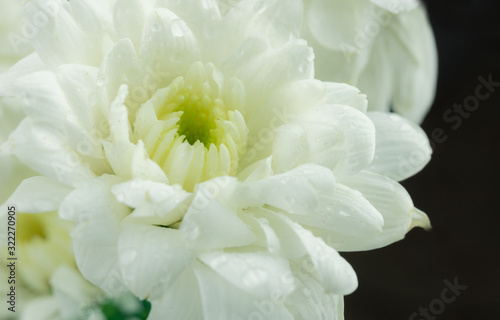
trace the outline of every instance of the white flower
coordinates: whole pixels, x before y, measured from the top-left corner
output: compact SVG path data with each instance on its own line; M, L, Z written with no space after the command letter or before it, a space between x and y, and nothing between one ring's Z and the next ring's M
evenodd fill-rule
M27 178L7 201L35 213L58 210L61 217L76 222L72 235L78 268L89 281L111 294L129 290L140 298L152 301L151 319L245 319L259 316L276 319L343 319L343 296L357 287L355 272L336 250L364 250L380 247L401 239L412 226L429 226L425 214L415 209L407 192L396 182L417 173L430 158L430 149L424 133L418 127L396 115L377 113L366 115L366 97L349 85L313 80L313 53L298 37L302 13L300 1L243 1L222 14L216 1L160 1L118 0L111 9L93 7L95 2L35 0L26 5L26 21L30 21L43 3L60 10L31 40L36 52L0 78L0 93L16 95L27 116L1 147L44 177Z
M423 5L417 0L304 0L305 11L302 35L315 50L316 76L320 80L344 82L356 86L368 96L370 111L387 111L391 109L407 118L417 122L422 122L434 99L437 76L437 54L435 40Z

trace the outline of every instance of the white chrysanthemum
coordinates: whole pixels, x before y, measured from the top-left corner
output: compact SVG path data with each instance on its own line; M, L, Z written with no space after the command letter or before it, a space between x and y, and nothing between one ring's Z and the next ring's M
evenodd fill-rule
M315 50L316 76L320 80L343 82L356 86L368 96L370 111L388 111L392 109L407 118L420 123L428 111L434 99L437 76L437 54L435 41L424 7L419 0L304 0L305 10L302 35Z
M366 115L367 99L355 88L344 84L324 83L313 79L313 53L298 36L301 27L302 7L299 0L245 1L221 13L216 0L168 1L119 0L110 8L83 1L34 0L26 5L26 21L30 21L41 5L49 3L60 11L31 39L36 52L0 78L0 94L17 96L26 116L2 147L3 153L12 154L44 177L26 179L8 200L37 213L58 210L62 217L76 222L72 234L78 267L87 279L112 294L127 290L152 302L151 319L245 319L259 317L278 319L342 319L343 297L358 286L354 271L336 250L365 250L386 245L401 239L414 225L427 226L426 216L415 208L408 194L396 181L418 172L429 159L430 149L425 135L418 127L396 115L377 113Z

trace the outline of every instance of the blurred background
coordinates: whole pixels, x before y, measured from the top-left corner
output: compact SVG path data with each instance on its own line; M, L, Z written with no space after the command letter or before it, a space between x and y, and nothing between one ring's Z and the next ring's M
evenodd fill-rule
M436 100L422 126L431 140L433 131L440 132L430 164L417 175L402 183L411 195L416 206L428 214L434 228L429 232L418 229L411 231L404 240L385 248L368 252L348 253L343 254L357 272L360 284L358 290L346 298L345 319L352 320L383 319L388 320L397 319L422 320L500 319L500 182L500 0L457 0L453 1L426 1L439 52L439 76ZM472 101L480 81L479 76L499 83L487 99L480 100L478 109L472 112L465 110L455 114L454 105ZM460 285L455 295L449 290L442 294L447 286L446 281ZM446 120L446 114L455 118Z

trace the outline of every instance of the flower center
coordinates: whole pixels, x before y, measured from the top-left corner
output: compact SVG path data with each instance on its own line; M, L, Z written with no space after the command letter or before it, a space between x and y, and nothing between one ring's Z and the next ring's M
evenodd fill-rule
M27 243L36 238L45 239L47 236L45 228L43 219L41 215L33 214L25 214L19 213L17 218L18 228L23 231L16 234L20 243Z
M151 159L160 165L172 184L180 184L188 191L192 191L197 183L222 175L233 175L237 173L239 159L245 153L246 147L248 130L243 117L237 109L241 107L233 104L226 104L225 101L242 101L241 97L233 97L243 93L227 92L224 88L222 75L210 64L205 65L199 62L192 65L186 77L178 76L167 87L160 89L138 110L133 128L135 138L143 140L146 149Z

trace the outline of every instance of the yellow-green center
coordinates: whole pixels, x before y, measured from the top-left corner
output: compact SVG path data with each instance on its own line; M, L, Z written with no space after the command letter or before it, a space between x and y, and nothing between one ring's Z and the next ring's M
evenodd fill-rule
M17 228L18 232L16 234L18 241L22 243L26 243L36 238L45 239L47 236L44 224L43 218L41 215L33 214L25 214L19 213L17 217Z
M215 71L212 65L206 65L199 63L195 63L186 77L177 77L166 87L159 90L138 110L133 128L135 137L142 140L150 158L160 166L167 176L170 183L181 184L187 191L192 191L197 183L205 181L221 175L236 175L239 161L246 149L247 136L248 130L242 115L238 110L238 106L227 106L224 101L223 94L219 83L214 80ZM229 96L230 101L240 101L234 97Z

